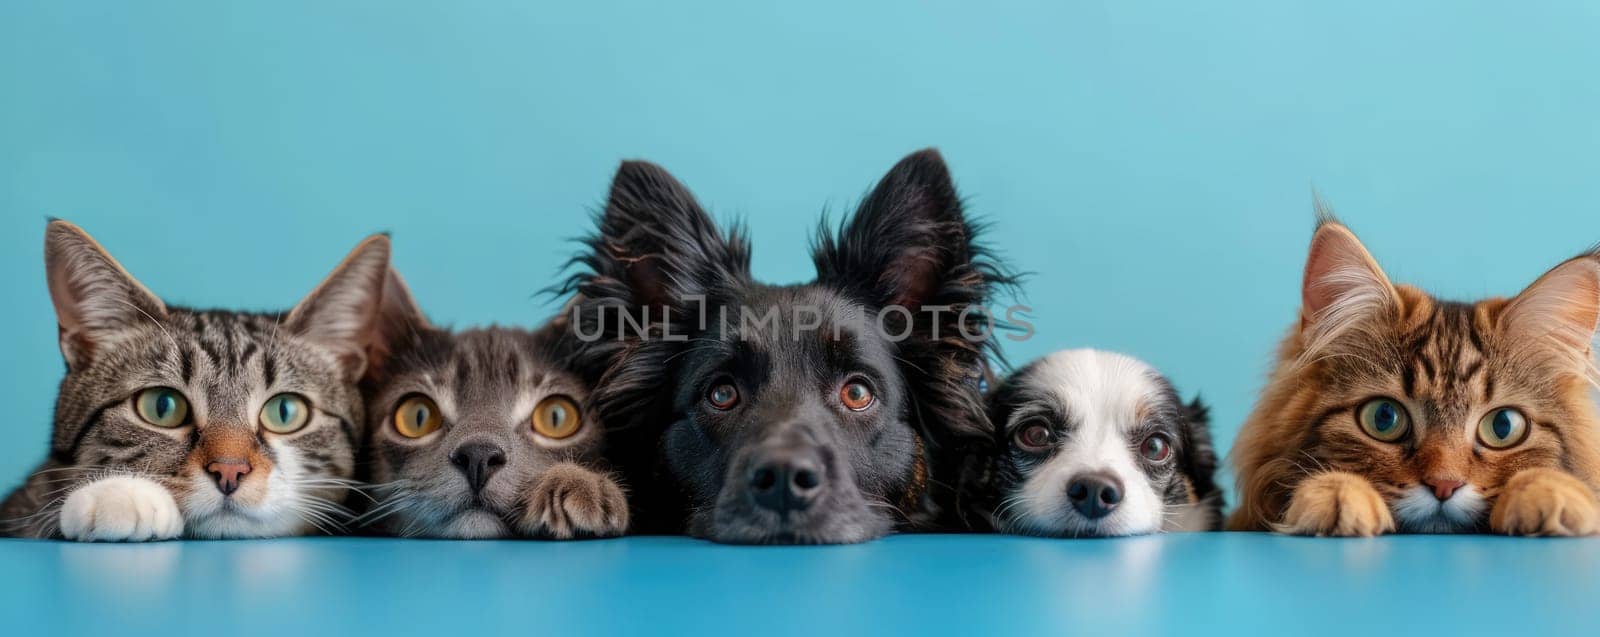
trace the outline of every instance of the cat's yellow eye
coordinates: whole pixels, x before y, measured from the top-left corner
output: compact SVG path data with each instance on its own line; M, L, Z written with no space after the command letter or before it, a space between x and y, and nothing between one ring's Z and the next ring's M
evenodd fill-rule
M1516 446L1525 440L1529 432L1529 427L1525 416L1515 408L1503 407L1491 411L1482 418L1478 425L1478 438L1483 445L1496 449L1505 449Z
M1387 442L1394 442L1402 438L1410 428L1409 417L1403 406L1393 399L1379 398L1363 404L1358 413L1358 420L1362 428L1367 434L1380 441Z
M144 389L134 399L135 410L140 417L151 425L164 428L174 428L186 423L189 411L189 405L186 398L175 389L164 387Z
M580 413L575 401L565 396L558 395L545 398L536 406L531 419L534 430L542 436L553 439L563 439L574 435L581 427Z
M259 416L259 422L264 429L277 434L286 434L301 430L310 420L310 407L308 401L300 395L291 393L283 393L272 397L264 405Z
M394 426L397 432L408 438L419 438L434 432L442 426L443 418L437 404L428 397L418 394L413 394L403 399L397 407L393 417Z

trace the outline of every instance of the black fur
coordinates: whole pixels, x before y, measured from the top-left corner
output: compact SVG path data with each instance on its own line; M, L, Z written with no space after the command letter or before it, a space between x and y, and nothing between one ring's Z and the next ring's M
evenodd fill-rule
M944 163L935 150L910 154L889 172L836 234L821 227L812 249L818 280L802 285L772 286L753 281L749 271L750 247L739 228L723 234L684 187L657 165L626 161L619 170L587 251L573 260L579 270L560 291L575 295L569 310L575 331L590 341L578 356L592 386L591 407L606 425L614 463L626 471L634 488L635 530L689 533L730 542L842 542L869 539L899 528L935 527L954 476L934 458L989 431L978 385L994 339L968 340L959 331L987 337L986 314L961 310L985 305L992 288L1012 281L976 242L978 229L966 219ZM775 449L817 462L826 481L814 506L781 515L754 505L749 484L754 456L770 457ZM877 402L860 414L841 407L840 384L858 377L871 387ZM741 402L724 412L707 405L707 391L723 382L736 386ZM758 330L742 321L776 309L777 322ZM893 304L914 313L889 312L881 330L875 329L878 310ZM816 326L802 308L816 308ZM930 316L932 306L951 308Z
M1224 502L1222 493L1215 481L1215 473L1218 467L1219 459L1213 445L1210 424L1210 409L1198 395L1185 406L1180 444L1185 453L1179 457L1180 471L1187 477L1198 500L1209 503L1217 514L1217 526L1212 530L1221 530L1221 512Z

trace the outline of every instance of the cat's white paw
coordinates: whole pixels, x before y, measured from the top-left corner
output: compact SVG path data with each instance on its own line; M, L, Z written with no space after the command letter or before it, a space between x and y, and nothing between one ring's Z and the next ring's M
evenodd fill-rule
M115 476L94 481L75 490L67 498L60 512L59 527L64 538L81 541L143 541L173 539L182 534L184 522L176 501L169 490L148 478L129 476Z

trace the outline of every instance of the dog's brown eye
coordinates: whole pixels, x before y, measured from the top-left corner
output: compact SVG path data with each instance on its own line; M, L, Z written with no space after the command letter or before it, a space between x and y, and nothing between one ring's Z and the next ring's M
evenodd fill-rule
M1146 459L1153 462L1160 462L1165 460L1171 455L1171 446L1169 441L1164 434L1152 434L1143 441L1140 448L1141 455Z
M1050 446L1053 438L1053 434L1049 427L1043 424L1030 424L1019 430L1015 435L1015 439L1018 445L1027 451L1042 451Z
M706 398L708 403L713 407L719 410L728 410L736 406L739 400L738 390L731 384L727 383L722 383L712 387L708 393Z
M871 390L865 383L858 381L851 381L841 387L839 396L843 405L853 411L862 411L874 404L875 398Z

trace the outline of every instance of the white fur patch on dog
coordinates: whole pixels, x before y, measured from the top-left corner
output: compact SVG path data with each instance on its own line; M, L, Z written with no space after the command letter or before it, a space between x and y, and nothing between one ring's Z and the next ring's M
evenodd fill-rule
M69 495L60 512L59 526L64 538L81 541L143 541L173 539L181 535L184 528L183 517L171 492L153 480L135 476L113 476L94 481L77 489Z
M1136 449L1128 438L1139 425L1140 404L1160 398L1162 388L1153 380L1156 376L1149 366L1128 356L1095 350L1080 349L1057 352L1041 360L1031 381L1037 390L1051 394L1072 413L1076 427L1058 443L1055 453L1028 476L1021 489L1019 524L1037 530L1054 530L1070 535L1130 535L1163 531L1166 512L1162 496L1153 488L1135 457ZM1066 485L1075 476L1092 472L1107 473L1116 476L1123 486L1123 500L1113 512L1097 521L1084 518L1071 507L1066 495Z

